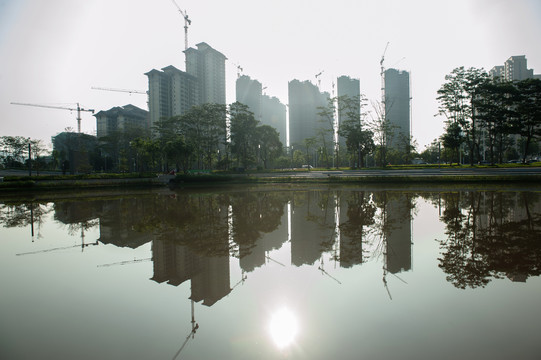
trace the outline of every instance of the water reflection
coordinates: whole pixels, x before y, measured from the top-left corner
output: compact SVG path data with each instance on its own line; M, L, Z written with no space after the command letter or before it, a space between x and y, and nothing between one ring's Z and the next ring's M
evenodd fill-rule
M210 306L230 292L230 258L237 257L244 273L249 273L270 262L286 265L271 258L270 253L289 241L291 245L291 264L295 266L316 266L323 273L332 277L325 267L324 254L330 254L331 265L349 268L373 259L381 259L384 282L387 273L395 274L412 270L412 234L411 223L417 196L427 199L440 208L440 219L445 225L446 238L438 239L441 245L440 268L445 272L448 281L458 288L486 286L492 279L506 277L516 281L525 281L528 277L540 275L541 237L541 194L526 192L445 192L434 194L380 191L312 190L290 192L268 191L229 192L212 194L184 192L92 200L23 203L7 202L1 206L0 220L4 227L22 227L35 224L38 233L46 215L53 211L55 220L65 225L69 234L79 234L82 248L97 243L133 248L152 241L153 281L177 286L190 279L192 290L191 299ZM98 226L100 236L97 242L85 243L85 231Z
M539 193L466 192L442 194L444 210L441 219L445 223L447 239L440 239L442 252L439 266L447 275L447 280L457 287L463 289L468 288L485 287L492 279L507 277L513 281L525 281L530 276L539 276L541 261L541 202Z
M183 305L191 308L191 321L186 323L179 338L177 358L192 338L200 338L199 321L204 333L208 327L196 317L194 304L199 303L205 307L226 303L223 299L257 277L257 271L267 266L282 269L293 267L312 273L321 273L327 283L341 290L352 283L352 277L347 278L338 270L355 268L361 273L372 263L377 265L374 273L383 296L399 298L397 289L391 289L391 278L403 282L414 269L412 220L416 217L418 202L430 203L439 210L439 218L445 229L443 236L437 234L440 252L433 268L448 281L447 287L461 289L483 287L495 279L507 278L513 281L526 281L530 276L540 276L541 254L541 195L536 192L446 191L439 192L377 191L330 188L282 191L250 189L217 192L191 191L141 193L133 196L112 196L59 201L5 202L0 205L0 222L5 227L31 227L32 251L17 255L31 255L79 246L83 248L106 244L121 248L135 249L149 243L150 256L107 263L100 261L95 265L105 267L152 261L150 281L161 288L177 287L183 284L190 294ZM300 316L287 307L277 307L264 325L277 348L283 349L295 343L308 327L299 322ZM52 217L68 234L81 238L77 245L40 248L40 230ZM85 239L91 230L98 234L97 239ZM275 256L281 248L290 258ZM240 277L232 271L237 263L241 272Z
M299 326L298 321L294 313L286 307L284 307L275 311L271 316L269 324L269 332L276 346L280 349L290 346L294 342L299 330Z

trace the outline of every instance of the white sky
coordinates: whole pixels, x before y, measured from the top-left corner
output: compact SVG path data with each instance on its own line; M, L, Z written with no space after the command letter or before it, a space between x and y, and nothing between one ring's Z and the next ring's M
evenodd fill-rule
M186 11L193 23L189 28L189 45L206 42L226 56L227 102L235 102L236 63L241 65L245 74L262 82L267 94L287 103L287 84L292 79L315 81L315 75L323 70L320 87L330 93L332 80L342 74L361 79L361 91L374 101L380 98L380 60L386 43L390 42L385 58L385 66L411 71L412 103L412 134L419 144L420 151L443 131L443 119L434 116L437 112L436 92L444 81L444 76L458 66L492 68L513 55L526 55L529 68L541 74L541 0L415 0L335 0L331 1L309 0L175 0ZM91 90L91 86L147 90L147 71L173 65L184 71L184 21L171 0L0 0L0 136L15 135L40 139L49 144L50 138L68 127L77 128L75 112L13 105L9 102L20 102L67 106L79 102L82 107L103 110L130 103L146 109L146 95ZM85 111L82 117L82 132L95 133L96 119Z

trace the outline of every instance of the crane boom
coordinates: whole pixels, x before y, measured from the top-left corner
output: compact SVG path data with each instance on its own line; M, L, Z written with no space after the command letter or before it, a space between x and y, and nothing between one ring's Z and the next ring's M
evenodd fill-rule
M173 3L178 10L181 15L184 19L185 40L185 50L189 49L188 48L188 25L191 25L191 20L189 19L187 14L186 11L181 10L181 9L175 0L172 0Z
M82 132L81 131L81 111L89 112L94 113L95 109L85 109L80 107L79 103L76 103L76 107L68 107L56 106L41 104L23 103L15 102L11 102L11 104L16 105L29 106L46 108L59 109L73 111L77 111L77 115L78 133Z
M96 90L101 90L119 92L126 92L132 94L145 94L148 92L141 90L125 89L117 88L113 88L95 87L91 87L91 89Z

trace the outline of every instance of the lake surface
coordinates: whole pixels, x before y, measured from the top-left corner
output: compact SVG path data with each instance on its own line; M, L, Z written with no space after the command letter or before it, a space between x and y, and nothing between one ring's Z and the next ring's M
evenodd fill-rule
M508 190L496 191L428 189L413 190L319 186L309 187L283 186L276 188L267 187L230 187L218 190L158 190L117 192L48 194L14 200L0 199L0 276L1 292L0 359L446 359L539 359L541 355L541 192Z

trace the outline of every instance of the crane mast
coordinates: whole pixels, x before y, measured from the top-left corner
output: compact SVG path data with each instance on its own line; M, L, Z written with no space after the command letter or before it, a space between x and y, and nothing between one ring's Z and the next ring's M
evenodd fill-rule
M185 50L189 49L188 48L188 25L191 25L191 20L189 19L187 14L185 10L184 12L175 1L176 0L172 0L173 3L180 13L181 15L184 19L185 40Z
M47 108L55 109L59 109L73 111L77 111L77 123L78 133L81 133L81 111L94 113L94 109L85 109L80 107L79 103L76 103L76 107L75 108L67 107L56 106L40 104L25 103L11 102L11 104L16 105L29 106Z

